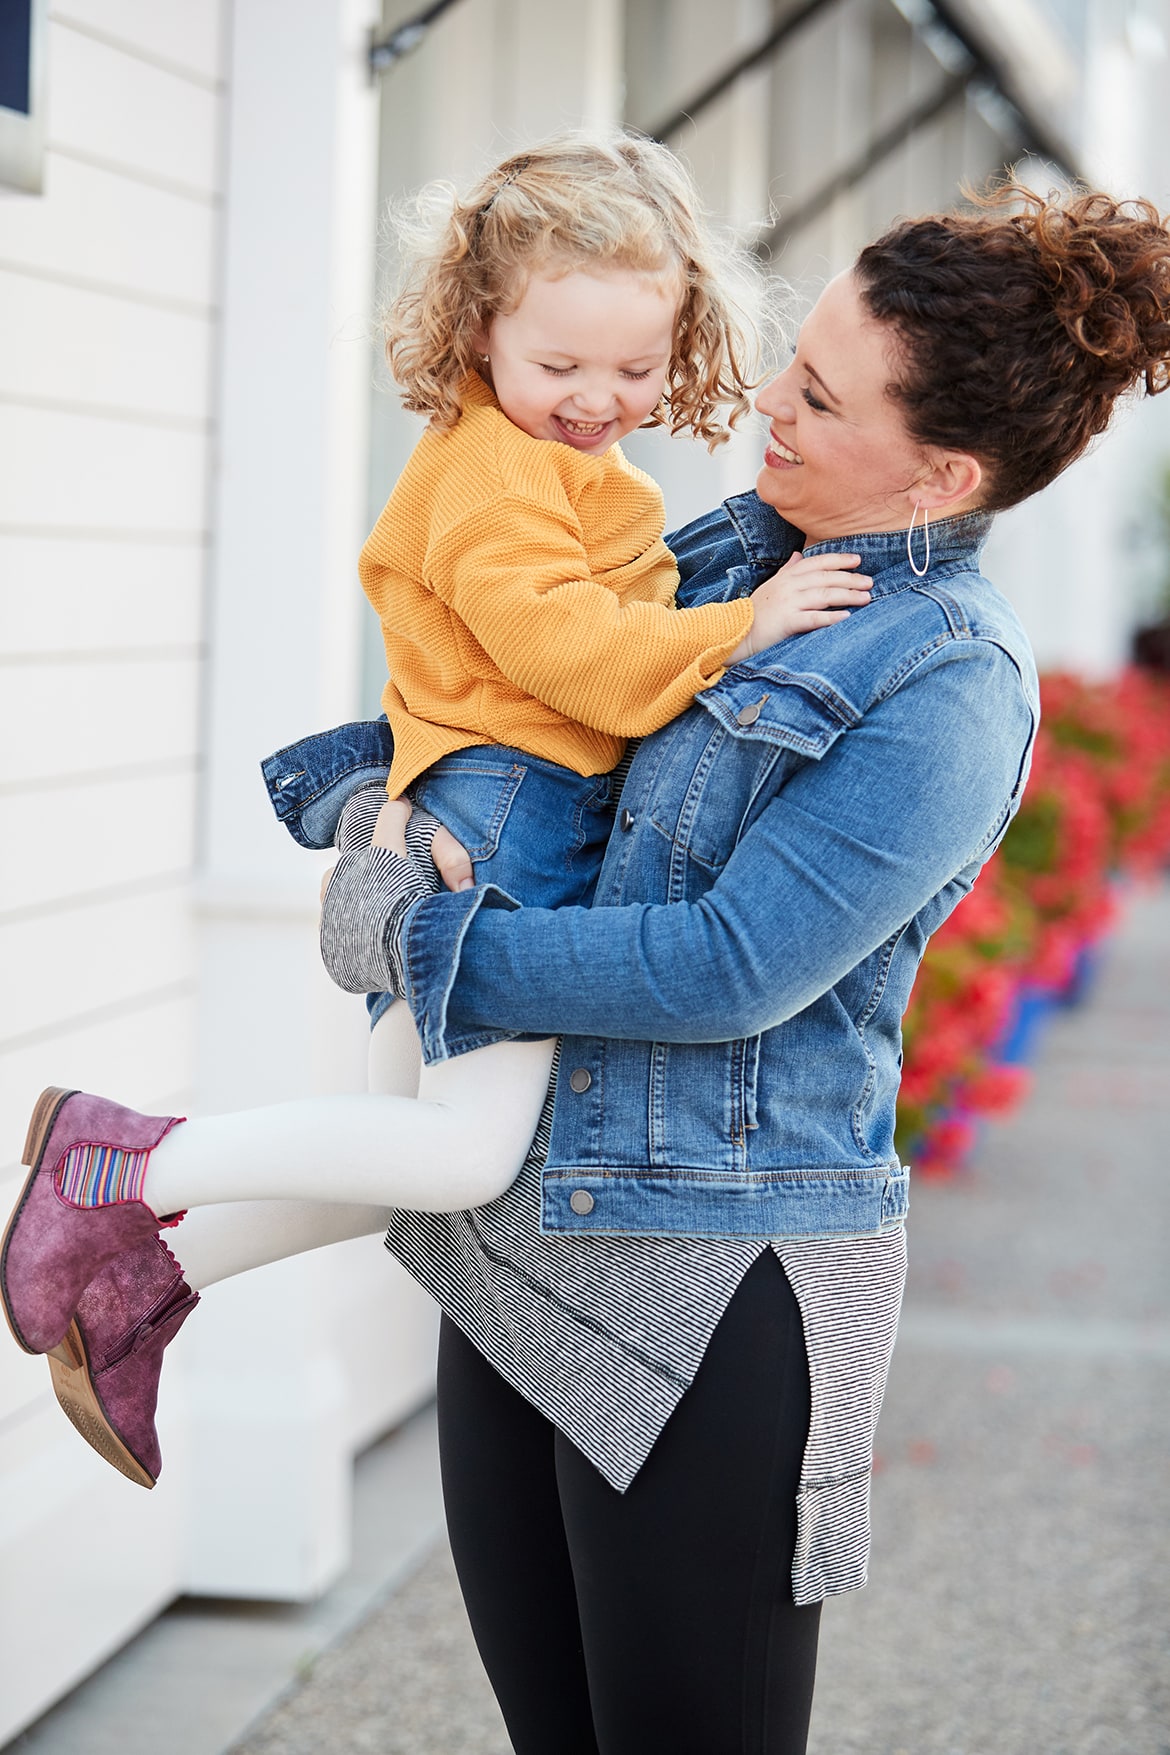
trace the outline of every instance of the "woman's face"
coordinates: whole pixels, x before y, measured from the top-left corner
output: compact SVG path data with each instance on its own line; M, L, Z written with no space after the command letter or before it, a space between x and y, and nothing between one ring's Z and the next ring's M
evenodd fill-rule
M810 543L849 534L907 527L920 489L932 474L932 460L907 431L898 404L886 391L896 371L887 329L867 315L852 272L840 275L828 284L802 326L792 364L761 391L755 405L769 418L771 436L757 484L760 497L800 529ZM924 493L923 500L932 512L939 509Z

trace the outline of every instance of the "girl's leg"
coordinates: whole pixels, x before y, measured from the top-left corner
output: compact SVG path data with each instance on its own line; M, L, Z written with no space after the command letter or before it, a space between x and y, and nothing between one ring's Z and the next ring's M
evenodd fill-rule
M150 1154L139 1196L155 1213L165 1214L210 1204L287 1198L440 1211L460 1210L493 1200L514 1181L537 1125L551 1066L553 1042L500 1042L422 1071L418 1099L375 1095L327 1096L192 1121L173 1128Z
M677 1407L642 1470L624 1496L614 1491L563 1435L556 1438L559 1491L580 1609L592 1706L600 1755L643 1755L652 1748L674 1755L804 1755L815 1671L820 1606L794 1607L790 1579L796 1532L796 1495L810 1412L809 1378L799 1309L783 1270L770 1249L752 1266L715 1333L696 1379Z
M265 1200L223 1203L190 1210L173 1240L175 1251L181 1255L185 1279L193 1290L201 1291L219 1281L260 1266L339 1241L385 1231L390 1219L389 1207L318 1201ZM370 1092L412 1098L417 1094L421 1062L418 1040L409 1008L401 1003L388 1008L370 1033L368 1080Z
M589 1699L575 1589L557 1489L554 1426L507 1384L446 1316L440 1330L438 1374L439 1441L447 1525L462 1592L481 1657L518 1755L598 1755ZM651 1742L640 1755L667 1745Z

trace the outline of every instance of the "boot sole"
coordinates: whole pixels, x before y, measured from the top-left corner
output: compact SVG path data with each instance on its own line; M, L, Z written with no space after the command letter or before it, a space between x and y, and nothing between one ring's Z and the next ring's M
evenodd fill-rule
M74 1318L62 1342L47 1354L54 1393L62 1409L84 1440L105 1460L135 1484L151 1490L157 1482L128 1448L110 1422L91 1374L90 1364L79 1322Z
M0 1250L0 1298L8 1326L16 1342L25 1352L35 1356L41 1350L28 1345L21 1334L12 1311L8 1296L6 1270L10 1240L41 1168L45 1148L60 1110L66 1100L78 1092L74 1089L48 1087L41 1093L32 1112L21 1161L30 1170L19 1199L5 1229Z

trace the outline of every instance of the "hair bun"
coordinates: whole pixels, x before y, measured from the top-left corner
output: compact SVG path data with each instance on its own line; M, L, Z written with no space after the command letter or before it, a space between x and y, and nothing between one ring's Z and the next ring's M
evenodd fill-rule
M1146 200L1117 201L1099 191L1045 199L1016 185L1009 192L1022 201L1024 210L1013 218L1016 227L1031 239L1050 287L1054 313L1079 351L1093 384L1117 394L1142 382L1151 395L1170 387L1170 237L1156 208Z

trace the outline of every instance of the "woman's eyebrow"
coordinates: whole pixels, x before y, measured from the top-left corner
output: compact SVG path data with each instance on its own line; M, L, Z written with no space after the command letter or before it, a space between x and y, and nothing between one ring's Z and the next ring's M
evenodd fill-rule
M812 365L806 362L805 368L811 378L815 379L825 396L832 402L840 406L840 401L828 386L821 376Z

